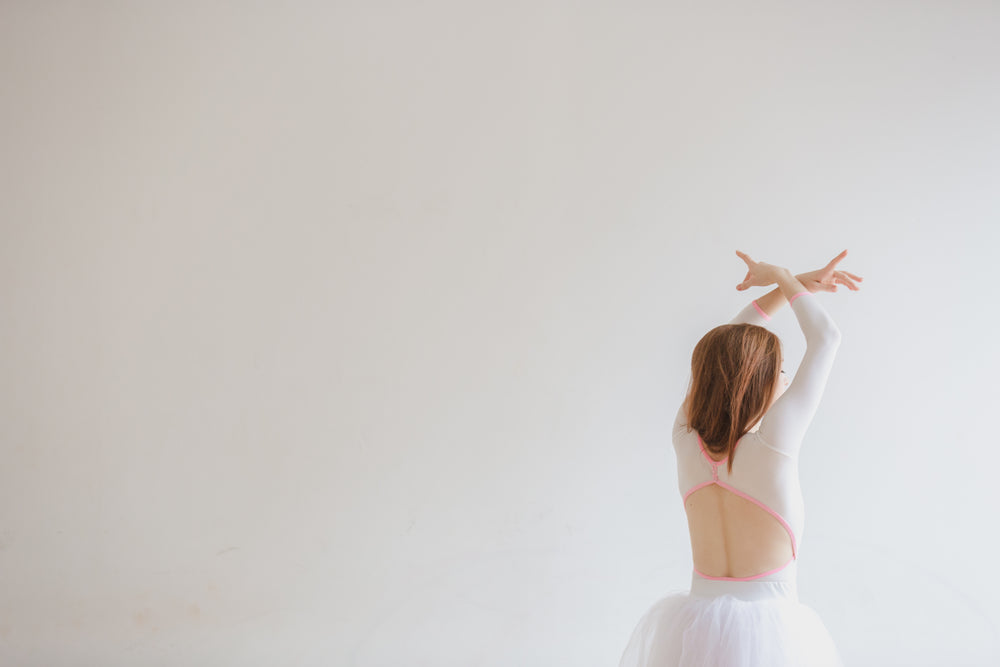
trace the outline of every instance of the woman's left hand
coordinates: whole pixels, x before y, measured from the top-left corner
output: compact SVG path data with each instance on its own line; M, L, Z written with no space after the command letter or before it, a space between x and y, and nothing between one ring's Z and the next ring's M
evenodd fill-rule
M862 282L864 278L849 272L836 270L836 265L846 256L848 251L844 250L823 268L817 270L796 275L795 277L812 293L819 291L836 292L838 283L846 286L855 292L861 289L854 282Z

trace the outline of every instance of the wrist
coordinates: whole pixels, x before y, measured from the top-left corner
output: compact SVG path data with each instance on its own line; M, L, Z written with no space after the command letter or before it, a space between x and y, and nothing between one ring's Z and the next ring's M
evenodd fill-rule
M784 279L797 279L797 276L793 275L790 270L784 267L776 267L775 272L776 278L775 282L780 283Z
M810 292L799 278L787 269L783 269L779 276L777 283L780 290L783 295L790 303L795 296L802 292Z
M815 281L806 273L800 273L793 276L795 280L799 281L810 293L816 293L815 285Z

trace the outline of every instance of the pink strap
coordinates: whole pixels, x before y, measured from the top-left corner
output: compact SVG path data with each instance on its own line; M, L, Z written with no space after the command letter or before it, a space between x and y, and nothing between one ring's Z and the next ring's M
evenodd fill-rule
M812 293L807 291L803 291L796 294L792 296L789 300L789 304L793 303L795 299L801 296L806 295L811 295Z
M756 300L753 300L752 303L761 316L766 320L770 321L771 317L763 310L761 308L758 304Z
M716 577L707 575L694 568L695 572L701 577L705 579L728 581L749 581L779 572L787 567L796 560L794 556L786 564L777 568L760 574L747 577L738 578L732 577Z

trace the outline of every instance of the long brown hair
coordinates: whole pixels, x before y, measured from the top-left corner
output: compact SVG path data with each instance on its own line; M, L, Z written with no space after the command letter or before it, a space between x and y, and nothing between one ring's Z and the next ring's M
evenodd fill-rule
M736 444L763 416L771 402L781 368L781 340L771 331L763 327L746 323L720 325L709 331L696 345L692 356L691 381L686 408L689 430L697 431L708 450L717 456L724 453L728 454L728 471L732 472Z

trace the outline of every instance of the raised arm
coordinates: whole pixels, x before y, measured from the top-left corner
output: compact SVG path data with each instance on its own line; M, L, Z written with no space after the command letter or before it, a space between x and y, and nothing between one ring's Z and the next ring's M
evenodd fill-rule
M736 254L748 264L748 273L737 289L778 284L775 289L748 304L729 323L745 323L766 326L776 312L790 303L806 339L807 349L794 380L789 387L769 409L762 420L758 433L773 448L791 455L797 454L803 437L818 407L841 338L839 329L814 296L817 291L836 292L837 283L855 291L859 289L855 283L864 279L852 273L836 269L838 263L846 257L848 251L844 250L822 268L795 276L782 267L752 260L748 255L737 250ZM683 401L675 414L674 431L686 427L685 405ZM688 373L688 391L692 379Z
M767 324L776 313L788 303L780 288L778 286L770 292L752 301L746 306L729 322L730 324L747 323L763 326L767 326Z
M772 318L762 307L758 300L753 300L741 310L730 320L729 324L736 324L747 323L765 327Z
M814 294L805 289L801 283L785 269L778 281L779 288L788 300L806 339L806 351L795 377L788 389L780 396L765 414L758 430L758 436L775 449L792 456L797 455L804 436L814 416L825 389L841 338L840 330Z

